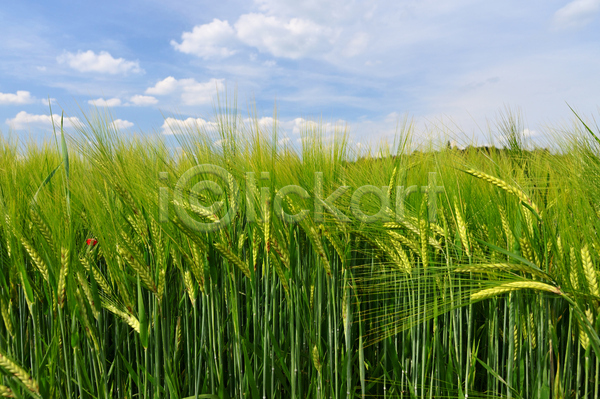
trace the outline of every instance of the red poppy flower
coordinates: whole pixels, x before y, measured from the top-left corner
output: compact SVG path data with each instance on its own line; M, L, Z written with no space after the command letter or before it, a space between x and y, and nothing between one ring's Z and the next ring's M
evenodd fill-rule
M86 240L88 246L94 246L99 242L96 239L92 239L90 238Z

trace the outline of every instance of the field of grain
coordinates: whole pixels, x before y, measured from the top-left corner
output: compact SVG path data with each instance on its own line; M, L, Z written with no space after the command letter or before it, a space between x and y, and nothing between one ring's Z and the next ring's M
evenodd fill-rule
M259 123L245 123L234 111L216 115L217 130L189 129L178 136L180 150L174 151L162 140L149 138L125 139L103 115L92 116L67 140L57 127L57 143L20 147L5 137L0 144L0 397L67 398L423 398L427 397L598 398L600 394L600 285L600 143L597 130L577 119L550 151L526 147L518 121L509 115L499 126L505 149L458 149L432 145L415 148L417 135L408 124L399 131L396 143L361 154L354 153L343 130L326 134L316 125L307 126L297 147L282 144L275 133L261 130Z

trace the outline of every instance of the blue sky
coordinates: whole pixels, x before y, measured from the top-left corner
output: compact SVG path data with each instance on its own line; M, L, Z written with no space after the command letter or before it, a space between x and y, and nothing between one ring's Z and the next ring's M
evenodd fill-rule
M107 107L124 136L139 132L169 134L177 123L210 124L217 90L231 98L236 93L238 106L244 114L254 104L265 126L269 124L275 102L280 126L292 139L307 120L321 119L326 126L347 124L355 142L376 141L393 136L397 123L405 114L415 118L420 128L470 137L482 142L495 131L494 122L505 106L522 109L530 135L544 134L548 126L561 127L573 117L566 103L590 118L598 114L600 89L600 0L544 0L495 2L460 0L436 1L270 0L206 2L145 0L88 2L59 0L50 2L25 0L5 3L0 12L0 131L22 137L51 137L47 97L52 99L54 113L64 109L69 118L79 118L93 106Z

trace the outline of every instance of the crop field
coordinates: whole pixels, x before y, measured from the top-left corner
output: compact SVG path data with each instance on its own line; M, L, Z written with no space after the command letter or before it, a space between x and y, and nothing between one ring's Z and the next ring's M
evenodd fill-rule
M528 146L518 116L509 115L497 124L503 147L461 149L419 142L410 122L399 129L395 142L357 154L343 129L326 132L317 124L308 124L294 147L255 121L245 122L236 112L226 108L215 116L215 130L189 128L179 131L177 149L151 136L127 138L114 129L107 116L94 113L67 138L56 125L56 142L20 146L6 137L0 140L0 397L31 398L437 398L600 398L600 131L574 114L573 125L557 134L549 150Z

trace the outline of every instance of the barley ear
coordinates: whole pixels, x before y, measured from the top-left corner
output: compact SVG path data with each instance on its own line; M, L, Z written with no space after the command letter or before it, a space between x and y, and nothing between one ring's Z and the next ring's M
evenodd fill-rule
M61 249L61 267L59 276L58 287L58 302L60 307L63 308L64 306L65 295L66 287L66 283L68 275L70 259L69 258L69 250L63 247Z
M327 275L331 277L331 269L329 261L325 253L324 247L323 247L321 239L315 228L311 226L307 226L305 230L310 240L313 245L313 249L317 252L322 261L323 266L327 274Z
M583 327L582 322L578 319L577 318L579 329L579 339L580 343L585 350L589 349L590 343L590 338L587 333ZM584 313L587 319L592 326L594 323L594 318L593 313L591 309L587 308Z
M21 367L11 359L7 355L0 351L0 367L1 367L10 373L22 383L32 395L37 398L42 398L39 394L39 386L37 382Z
M14 337L14 326L12 322L11 315L11 303L6 301L2 296L2 298L0 302L1 309L1 314L6 328L9 335Z
M112 289L107 281L100 271L96 266L91 264L86 256L84 256L79 259L81 263L84 267L88 273L96 282L101 289L107 294L112 293Z
M147 266L142 264L129 250L130 249L117 245L117 251L121 257L127 261L135 272L139 274L140 278L144 283L149 290L156 294L157 291L156 286Z
M13 398L15 398L14 394L12 390L6 386L2 385L0 385L0 397Z
M600 292L599 288L596 274L587 245L584 245L581 249L581 253L583 269L588 283L589 289L591 294L600 299Z
M387 196L391 203L391 201L392 195L397 176L398 169L397 165L393 170L389 183L387 192Z
M394 241L392 241L392 245L393 245L399 257L400 262L399 265L401 265L406 273L411 274L412 268L410 261L406 253L402 247L398 242Z
M195 242L191 242L191 247L193 259L190 265L191 270L199 285L200 289L203 294L205 291L204 268L204 258L203 253L200 248Z
M21 242L29 255L40 272L45 280L48 282L49 280L49 275L48 268L46 264L39 254L31 244L24 237L20 237Z
M106 300L102 300L102 307L114 314L120 317L137 332L140 333L140 323L138 319L134 316L126 311L119 308L114 304Z
M312 358L314 366L317 370L320 375L321 372L322 364L321 364L319 356L319 352L317 347L318 346L314 345L311 354L312 352Z
M428 197L426 193L423 198L421 205L419 224L419 233L421 245L420 249L421 249L420 255L422 260L423 268L427 269L429 265L429 254L428 247L429 229L429 225L427 212Z
M94 302L94 298L88 282L85 277L83 271L79 270L74 274L76 274L79 284L88 302L94 317L98 321L100 314Z
M575 253L575 249L572 247L570 247L570 281L572 286L575 291L579 291L578 263Z
M419 245L417 244L413 241L405 236L393 231L388 231L388 235L394 239L396 241L409 248L413 253L418 254L420 253Z
M533 281L517 281L503 284L496 287L485 289L472 294L470 300L475 301L492 297L505 293L518 290L529 289L539 291L547 292L559 295L563 293L556 287L544 283Z
M232 252L224 245L220 243L214 243L215 248L230 262L236 266L249 278L251 277L250 271L246 263L243 261L236 255Z
M163 244L162 239L162 234L158 225L156 221L152 218L150 225L153 238L152 241L155 247L155 257L158 268L158 279L157 294L159 301L162 299L165 287L166 271L166 264L165 253Z
M279 259L284 266L288 269L290 268L290 258L288 253L286 249L285 249L279 244L277 240L272 237L271 238L271 247L273 248L274 252L278 254Z
M270 252L271 242L271 211L270 202L271 201L267 200L264 205L264 228L266 251L268 253Z
M533 202L523 191L513 186L508 184L500 179L479 171L472 169L468 169L464 171L473 176L488 182L514 195L524 204L528 205L532 209L539 215L539 210L537 206Z
M507 215L503 207L499 206L498 207L501 218L501 221L504 233L505 233L507 244L507 250L512 251L513 247L514 247L515 239L509 224Z
M256 272L258 262L258 258L260 247L260 237L259 233L258 228L254 228L253 230L252 239L252 255L253 267Z
M456 216L456 220L460 238L463 245L466 253L469 258L471 257L470 245L469 243L466 224L464 220L456 199L456 197L454 201Z
M52 252L54 254L56 253L51 231L50 229L39 214L38 211L31 208L30 213L32 219L34 223L46 241Z
M287 278L284 272L278 259L275 255L274 252L270 252L272 263L277 274L278 275L282 285L286 294L286 296L289 296L289 286Z

